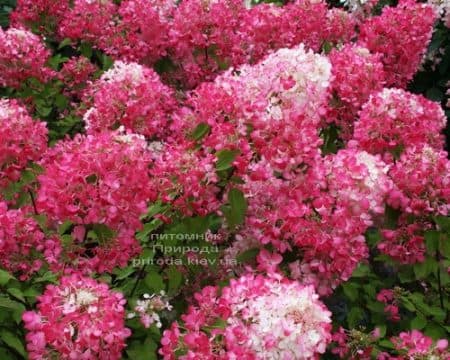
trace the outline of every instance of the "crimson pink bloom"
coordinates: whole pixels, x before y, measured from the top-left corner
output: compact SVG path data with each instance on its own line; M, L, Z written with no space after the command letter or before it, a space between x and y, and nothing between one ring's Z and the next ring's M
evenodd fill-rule
M135 63L125 63L118 60L112 68L103 74L101 78L92 84L90 88L86 90L85 102L92 105L83 116L89 133L115 129L122 125L128 130L149 137L162 136L165 132L171 113L176 105L173 90L161 83L158 75L151 69Z
M48 131L44 122L34 121L24 107L20 106L18 102L14 100L0 99L0 190L11 182L17 181L20 177L21 171L25 169L29 162L36 161L40 158L47 148L47 135Z
M385 229L381 230L382 240L377 246L380 251L403 264L413 264L419 262L423 262L425 259L425 250L424 233L426 229L431 228L432 225L419 219L412 223L408 223L406 213L400 217L400 218L396 229Z
M274 274L267 276L247 274L237 279L232 279L229 285L220 290L216 287L207 287L195 295L196 304L190 306L187 313L182 316L183 331L176 322L168 329L164 331L160 353L166 359L227 359L241 357L248 359L258 359L264 357L272 359L312 359L325 352L326 347L331 339L331 314L319 300L312 287L306 286ZM175 358L175 349L184 349L186 354Z
M16 88L20 87L23 81L30 77L33 77L44 82L50 78L53 74L50 68L46 67L46 61L50 58L51 54L50 50L46 48L41 38L30 31L20 28L14 28L12 27L5 31L0 28L0 86L4 87L8 86Z
M398 321L400 320L398 304L398 300L395 295L394 291L390 289L382 289L377 295L376 300L385 304L384 312L388 314L390 320L394 321Z
M344 44L348 43L357 36L356 27L359 23L358 19L350 13L340 8L333 8L328 10L327 15L327 31L325 39L328 42L332 44Z
M151 171L152 181L152 185L159 194L162 201L172 204L174 208L189 216L193 214L206 215L219 209L220 203L217 197L219 190L217 184L219 181L215 168L216 156L195 150L191 144L185 142L177 144L160 144L160 148L155 151L155 161Z
M169 39L170 20L176 7L175 1L171 0L127 0L121 1L118 11L120 18L116 27L115 32L109 43L104 45L103 50L113 57L131 61L138 61L149 65L153 64L159 59L167 54L167 50Z
M11 25L16 26L21 25L30 28L38 28L43 33L53 32L68 9L69 9L69 0L18 0L15 8L10 15Z
M365 48L353 45L346 45L339 50L333 50L329 56L332 67L332 72L333 78L331 84L331 89L333 98L330 101L330 108L326 120L329 122L334 120L341 129L341 136L347 138L351 136L354 122L361 107L369 98L372 93L380 91L383 87L385 80L385 75L379 54L372 54Z
M444 112L438 103L431 101L420 95L412 94L400 89L385 89L372 95L361 111L359 120L355 124L353 139L355 140L360 148L371 153L384 155L385 160L392 159L393 155L398 156L406 147L428 145L438 150L442 148L444 143L442 132L447 122Z
M113 20L117 11L117 7L112 0L75 0L72 5L65 13L59 24L58 33L61 39L68 38L75 42L84 41L100 46L108 44L110 36L115 34L114 22Z
M101 133L103 134L85 136L79 135L72 140L61 141L46 153L41 163L45 170L38 178L40 184L36 204L39 211L46 214L49 219L57 224L70 220L75 227L73 235L73 242L65 251L68 258L61 261L69 260L69 267L102 272L110 270L115 266L124 266L129 258L139 252L139 247L133 233L141 227L140 217L147 211L147 202L156 198L155 190L150 186L148 168L151 161L149 152L145 141L135 135L122 135L118 133ZM97 240L91 236L93 231L97 235Z
M28 352L31 360L56 357L60 359L109 360L120 359L122 351L126 345L124 340L131 335L131 331L124 326L125 311L124 306L126 301L121 293L110 291L107 285L77 274L61 278L59 285L48 285L44 293L38 297L37 310L25 312L22 317L28 332L26 336Z
M391 339L398 350L404 353L411 358L420 357L429 358L449 359L450 354L447 350L448 345L448 341L444 339L439 340L434 344L434 340L417 330L413 330L410 332L401 332L398 337L395 337Z
M78 57L73 57L68 61L64 63L62 68L59 73L59 77L61 81L65 83L66 88L66 92L70 95L75 95L81 98L82 90L86 87L88 82L90 78L98 68L95 65L91 63L89 59L83 56Z
M381 15L368 18L360 27L359 44L367 48L372 52L382 54L382 61L385 67L387 85L404 88L418 70L420 64L430 42L433 30L433 26L437 18L437 13L434 7L428 4L417 2L414 0L401 0L396 7L384 7Z
M255 63L261 60L265 56L274 51L284 48L291 48L303 42L307 48L318 51L328 34L327 27L327 7L325 1L296 0L281 7L274 4L268 4L262 3L254 6L244 13L241 26L242 36L242 41L248 63Z
M213 79L215 73L229 65L243 63L243 52L240 46L239 33L239 26L241 17L245 10L242 1L236 0L220 0L216 1L184 0L178 6L174 12L169 34L169 54L180 71L174 74L186 87L191 88L203 81Z
M427 145L420 147L420 146L408 148L403 153L400 158L390 170L389 174L400 192L395 198L391 197L389 201L392 206L399 207L408 214L421 215L440 214L446 216L450 211L450 162L448 158L447 152L437 150Z
M5 203L0 202L0 265L13 273L18 273L21 280L26 280L30 274L39 270L46 259L50 264L56 261L55 256L58 252L59 243L52 239L47 239L37 223L29 214L22 210L9 209Z

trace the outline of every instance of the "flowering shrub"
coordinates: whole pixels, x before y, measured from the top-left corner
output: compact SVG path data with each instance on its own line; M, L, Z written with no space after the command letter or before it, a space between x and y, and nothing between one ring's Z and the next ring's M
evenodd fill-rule
M0 200L0 359L265 359L269 360L320 359L450 359L448 346L450 311L450 162L448 152L448 87L450 83L449 7L446 2L301 0L268 2L232 0L62 0L5 0L0 9Z

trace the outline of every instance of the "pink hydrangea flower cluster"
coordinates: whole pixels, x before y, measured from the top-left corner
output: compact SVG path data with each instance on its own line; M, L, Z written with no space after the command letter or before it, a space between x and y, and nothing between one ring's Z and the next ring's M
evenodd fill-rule
M142 300L137 300L136 305L134 308L135 313L129 313L127 317L130 318L134 318L138 314L141 322L145 328L149 328L153 323L158 328L162 327L161 319L159 313L165 310L171 311L173 307L169 303L165 296L165 292L161 291L160 295L154 294L150 295L145 293Z
M41 38L30 31L22 28L10 28L6 30L0 29L0 86L4 87L7 86L17 88L21 86L22 82L28 78L32 77L45 82L53 73L50 68L46 67L46 62L50 57L51 53L45 46Z
M389 173L400 193L389 200L394 207L398 207L406 213L421 216L419 215L440 214L446 216L450 211L450 161L446 152L442 150L437 150L427 145L420 147L415 147L407 148L400 158L391 169Z
M114 39L104 50L109 54L116 58L125 59L131 61L137 61L147 64L153 64L162 57L167 55L167 49L169 38L170 19L172 18L175 7L175 2L171 0L127 0L120 3L118 11L119 18L116 31L117 35Z
M352 126L356 119L358 112L361 107L369 98L372 93L380 91L383 87L385 80L385 75L383 65L380 59L380 54L372 54L365 48L354 45L345 45L342 49L338 50L333 49L329 56L332 67L332 72L333 78L331 84L332 99L330 101L330 108L326 118L328 122L333 121L341 128L343 137L350 137L352 132Z
M91 63L89 59L83 56L78 57L74 57L64 63L58 75L59 79L66 85L65 91L70 95L74 95L80 97L83 91L87 85L92 75L98 70L96 66Z
M412 94L400 89L385 89L372 95L359 114L359 119L355 124L353 138L360 148L374 154L383 154L386 161L392 161L392 155L398 155L407 147L415 146L419 147L426 144L436 149L442 149L444 142L442 133L447 121L444 112L438 103L429 100L420 95Z
M175 322L170 329L164 331L160 352L164 359L227 359L241 357L247 359L269 358L274 359L311 359L324 352L331 338L331 314L319 300L312 287L302 286L297 282L288 280L280 275L265 276L250 274L246 274L237 279L232 279L229 286L224 287L221 291L216 287L207 287L195 295L196 305L192 305L182 317L183 327ZM175 358L175 351L181 351L184 355Z
M116 31L114 27L114 18L117 11L117 5L111 0L75 0L72 5L63 15L58 27L58 33L61 39L68 38L74 41L86 41L96 45L102 48L107 47L110 41L110 38L114 35Z
M431 225L417 220L413 223L408 224L405 219L401 218L399 223L396 229L384 229L381 231L382 237L382 241L377 246L380 251L388 255L397 261L403 264L413 264L419 262L423 262L425 259L425 254L424 231L430 227Z
M388 167L378 158L365 152L354 149L346 149L319 161L310 169L303 169L304 173L295 174L290 181L274 177L272 168L261 163L251 167L252 172L245 179L243 190L248 202L247 216L243 228L229 252L230 256L248 249L271 244L279 253L297 251L300 259L290 264L291 276L309 284L314 284L321 294L329 293L339 283L348 279L359 262L367 257L368 253L363 234L378 216L384 213L384 204L394 185L387 175Z
M75 224L73 248L66 249L74 268L81 267L86 270L107 271L118 265L123 266L129 258L139 252L139 247L134 237L135 230L141 227L140 216L147 211L147 202L156 198L155 190L151 187L148 169L151 160L150 153L144 140L134 134L106 133L85 136L79 135L73 139L60 142L46 153L41 163L45 172L38 177L39 185L36 204L39 211L45 214L58 225L68 220ZM112 233L109 239L100 239L94 248L89 247L85 240L90 231L101 225L108 227Z
M385 304L385 306L384 310L386 314L388 314L390 320L393 321L400 321L400 318L398 304L398 300L394 291L390 289L382 289L377 295L376 300Z
M348 208L355 214L384 214L384 206L387 196L393 188L392 180L387 175L389 168L381 159L364 151L349 148L344 150L340 150L336 155L330 156L326 159L328 186L328 190L332 196L336 198L338 203Z
M304 45L291 49L281 49L270 55L261 62L253 66L245 65L238 69L238 74L229 73L217 78L215 83L231 96L235 98L237 113L232 106L225 108L235 112L234 116L243 117L237 120L238 130L243 136L243 125L251 127L250 140L258 154L269 162L275 170L288 172L302 163L312 163L319 155L319 147L322 143L319 133L320 114L325 112L325 107L328 97L328 88L331 75L331 66L327 58L305 50Z
M131 335L131 331L124 326L125 311L124 306L126 301L121 293L110 291L107 285L77 274L60 278L59 285L48 285L43 294L38 297L37 310L25 312L22 317L28 332L26 336L28 352L31 360L47 358L72 359L91 359L112 360L121 358L121 353L125 346L125 340Z
M289 3L282 7L277 6L274 4L262 4L251 7L243 17L242 23L243 41L243 46L246 50L247 61L251 63L257 62L270 52L283 48L291 48L303 42L309 48L317 51L325 40L327 36L333 36L328 31L330 21L327 13L334 14L332 11L328 12L324 1L297 0ZM330 20L334 17L330 15Z
M169 32L170 39L169 50L171 57L187 76L186 80L188 87L192 87L204 80L212 80L211 75L217 72L222 67L232 64L238 64L243 62L243 52L240 48L240 38L239 27L241 16L244 12L244 3L239 0L208 1L194 0L185 0L180 3L175 10Z
M346 11L342 9L338 8L333 8L328 10L327 15L327 32L325 40L332 44L336 45L348 43L352 41L357 36L356 31L356 27L359 23L359 19Z
M423 334L418 330L413 330L410 332L401 332L398 337L392 339L397 349L405 353L406 358L418 358L422 357L432 359L434 358L439 359L448 359L450 355L447 349L448 347L448 340L444 339L441 339L434 343L433 339ZM393 359L388 354L387 357L380 357L380 360Z
M13 100L1 99L0 102L0 190L12 182L17 181L20 177L21 171L25 169L29 162L37 161L47 149L47 131L46 124L32 119L25 108L19 105L17 101Z
M66 12L68 11L69 5L69 1L65 0L18 0L15 9L11 14L10 19L13 26L17 26L24 25L31 28L39 28L40 31L44 33L49 33L53 32Z
M282 48L292 48L303 42L306 48L319 51L324 44L333 45L348 43L357 39L359 44L369 49L374 54L379 52L387 74L388 85L404 87L416 71L430 39L434 20L438 17L434 7L427 4L418 4L411 0L404 0L396 7L385 8L380 16L368 17L364 22L359 12L348 12L341 9L328 9L325 1L298 0L279 6L264 3L246 7L244 2L235 0L216 0L212 1L184 0L178 4L171 0L127 0L117 4L111 0L77 0L72 3L68 1L40 0L29 5L29 0L21 0L12 17L15 25L32 26L44 33L51 33L54 27L59 39L69 38L73 43L88 42L118 60L135 61L151 66L162 59L168 60L170 71L164 74L165 79L184 88L193 88L203 81L212 80L221 71L231 66L237 67L245 63L256 63L272 52ZM355 30L362 21L360 34Z
M385 67L386 75L386 82L388 86L393 86L404 88L416 72L421 62L431 38L434 24L437 18L437 13L434 7L427 4L417 3L413 0L400 0L398 6L394 7L384 7L381 16L370 17L361 24L358 42L372 52L382 54L382 61Z
M176 104L173 90L161 83L158 75L151 69L135 63L125 63L118 60L111 69L106 72L86 90L85 103L93 105L86 112L83 117L88 133L116 129L122 125L128 130L149 137L162 136L168 123L170 114L173 110Z
M152 179L151 182L152 186L157 192L162 201L169 203L176 209L185 215L190 216L194 214L203 215L217 211L221 204L217 196L219 189L217 186L219 179L216 173L215 168L216 157L211 154L207 154L201 151L196 151L188 142L177 144L153 144L160 148L155 150L154 159L154 163L150 171Z
M8 209L7 203L0 202L0 265L13 273L18 273L21 280L25 280L33 273L37 271L42 267L44 258L49 263L54 263L58 250L58 242L51 239L47 239L35 220L23 210Z

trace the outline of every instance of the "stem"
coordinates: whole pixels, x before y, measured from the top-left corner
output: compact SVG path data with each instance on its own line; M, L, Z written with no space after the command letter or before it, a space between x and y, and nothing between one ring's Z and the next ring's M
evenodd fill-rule
M34 196L31 190L28 190L28 192L30 196L31 201L34 209L35 215L39 215L39 213L37 209L35 201Z
M441 308L444 310L443 294L441 281L440 264L440 256L439 251L436 251L436 259L438 263L437 274L438 287L440 303Z
M139 272L136 280L130 295L131 298L134 294L136 289L144 273L145 269L147 265L148 264L144 264L140 270Z

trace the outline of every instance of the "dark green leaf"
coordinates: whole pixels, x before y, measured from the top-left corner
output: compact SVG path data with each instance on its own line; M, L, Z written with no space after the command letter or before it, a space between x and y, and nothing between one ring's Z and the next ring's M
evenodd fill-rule
M236 157L240 152L239 150L228 150L224 149L226 150L221 150L216 153L217 159L218 159L216 163L216 169L217 171L221 171L226 170L232 167L232 164Z

